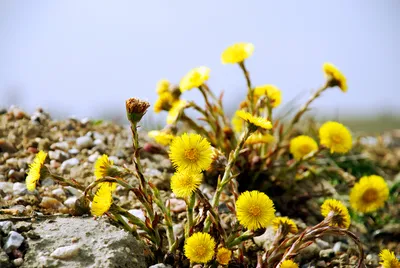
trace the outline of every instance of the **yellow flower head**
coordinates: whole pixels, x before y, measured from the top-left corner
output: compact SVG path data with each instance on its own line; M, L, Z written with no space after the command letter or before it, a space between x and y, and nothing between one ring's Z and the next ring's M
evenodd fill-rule
M239 110L235 112L234 116L233 116L231 121L233 128L233 130L237 133L239 133L243 131L244 123L243 119L241 119L238 115Z
M209 76L210 70L208 67L202 66L193 69L186 74L182 79L179 85L181 91L183 92L189 90L193 88L200 87L203 83L209 79Z
M154 104L154 112L157 113L161 112L162 110L169 111L171 108L174 102L174 99L172 95L169 91L168 91L159 95L159 97Z
M214 250L216 243L214 239L207 233L197 232L199 233L195 233L187 239L184 247L184 251L185 255L191 262L198 263L207 263L213 258L214 254Z
M200 185L202 181L203 176L202 173L191 173L183 171L184 172L178 172L174 174L171 178L171 188L173 192L177 197L186 198L186 197L190 197L195 190L197 190Z
M248 144L252 145L257 144L267 144L272 143L275 139L275 137L274 136L270 134L254 133L249 136L245 143Z
M298 229L296 225L292 220L287 217L276 217L272 222L272 224L275 230L277 230L280 228L282 228L282 232L285 234L291 233L294 234L298 232Z
M296 160L299 160L305 156L309 154L318 150L318 145L315 140L308 136L305 135L301 135L291 139L290 144L290 151L293 156Z
M346 92L348 88L346 78L343 74L337 67L330 63L324 63L323 66L323 70L329 82L331 87L337 86L344 92Z
M165 146L169 145L174 138L175 136L171 134L162 131L154 130L148 132L148 136L152 138L158 143Z
M352 147L352 137L350 131L343 125L337 122L329 121L321 126L319 130L320 143L330 149L331 153L337 152L338 153L345 153L349 151Z
M160 95L164 93L169 91L170 82L168 80L164 79L160 80L157 84L156 91L158 95Z
M186 171L194 173L200 172L209 168L212 162L213 151L210 143L204 138L200 135L191 133L189 134L185 133L180 136L175 138L172 142L170 148L170 152L169 156L174 167L175 167L180 171Z
M381 260L380 264L381 264L383 268L400 268L400 261L396 258L395 254L387 249L383 249L380 253L379 256Z
M232 253L229 249L222 247L220 247L217 252L216 259L219 264L224 265L228 265L231 258Z
M29 192L30 191L34 191L36 187L36 185L39 180L41 176L42 169L44 165L45 160L48 154L43 151L39 151L36 155L33 161L29 166L29 170L28 175L26 179L26 186Z
M366 213L375 211L378 209L383 207L385 202L389 196L389 189L385 181L382 177L375 175L361 177L359 182L355 184L350 193L350 203L352 208L356 211Z
M231 64L240 63L242 62L253 54L254 50L254 45L251 43L247 43L241 42L243 43L237 43L230 46L224 50L221 56L221 60L223 64Z
M254 129L254 131L258 128L262 128L267 130L272 128L272 123L266 119L262 117L258 117L254 116L249 113L244 111L245 110L240 110L236 112L239 117L240 118L244 120L248 123L249 123L250 128Z
M167 124L174 124L178 118L179 114L186 108L187 102L184 100L178 100L174 102L171 108L168 113L167 118Z
M238 222L248 229L254 230L268 226L274 218L275 209L272 200L265 194L261 192L255 190L250 192L248 190L240 195L236 203L236 207Z
M333 199L328 199L324 201L324 202L321 206L321 213L325 218L329 215L331 214L332 216L330 223L331 226L336 226L338 227L347 229L350 225L351 222L350 217L348 210L340 201Z
M108 211L111 206L113 201L112 196L112 192L115 188L113 184L107 182L105 183L100 183L98 190L97 190L92 202L91 207L91 211L92 215L97 216L101 216L106 212Z
M291 260L287 260L283 261L279 268L297 268L299 267L297 263L296 263Z
M107 176L111 176L110 171L112 172L111 169L113 166L113 161L109 160L108 156L105 154L104 154L96 160L94 170L94 174L97 180Z
M281 90L279 90L276 86L267 84L266 85L258 86L254 88L254 95L256 98L257 99L265 95L267 96L273 108L275 108L279 106L281 104L282 98Z

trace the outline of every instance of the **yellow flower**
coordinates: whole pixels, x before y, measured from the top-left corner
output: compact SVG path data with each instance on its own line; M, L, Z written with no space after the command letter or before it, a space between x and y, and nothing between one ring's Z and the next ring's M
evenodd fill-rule
M267 130L272 128L272 123L266 119L262 117L258 117L254 116L249 113L244 111L245 110L239 110L236 112L239 117L249 123L250 127L255 129L259 127Z
M323 70L325 74L326 75L331 87L336 86L337 86L344 92L346 92L348 88L346 78L343 74L337 67L330 63L324 63L323 66Z
M154 139L158 143L165 146L169 145L174 138L175 136L171 134L162 131L154 130L148 132L148 136Z
M207 233L197 232L199 233L195 233L187 239L184 247L184 251L185 255L191 262L198 263L207 263L213 258L214 254L214 250L216 243L214 239Z
M265 144L272 143L275 139L275 137L274 136L270 134L254 133L249 136L245 143L248 144L252 145L255 144Z
M350 225L351 221L350 220L350 216L348 210L340 201L333 199L328 199L324 201L324 202L321 206L321 214L326 218L331 213L332 217L330 221L330 225L333 226L338 226L338 227L347 229Z
M320 143L330 149L331 153L337 152L338 153L345 153L349 151L352 147L352 137L350 131L343 125L337 122L329 121L321 126L319 130Z
M191 133L189 134L185 133L180 136L175 138L172 142L170 148L170 152L169 156L174 167L178 169L178 171L186 171L194 173L199 172L206 170L210 167L212 161L213 151L210 143L204 138L200 135Z
M281 90L279 90L276 86L267 84L266 85L258 86L254 88L254 95L256 98L257 99L265 95L267 96L273 108L275 108L281 104L282 98Z
M237 110L232 118L231 122L233 127L233 130L238 133L242 132L243 131L244 123L243 119L241 119L238 115L239 110L238 112Z
M190 71L181 79L179 87L182 92L189 90L193 88L200 87L203 83L209 79L210 68L203 66L192 69L191 71Z
M254 49L254 45L251 43L247 43L241 42L243 43L237 43L230 46L224 50L221 56L221 60L223 64L231 64L240 63L242 62L253 54Z
M297 268L299 267L297 263L296 263L291 260L287 260L283 261L279 268Z
M168 80L164 79L160 80L157 84L156 91L158 95L160 95L164 93L169 91L170 82Z
M276 217L272 222L272 224L275 230L277 230L281 227L284 234L290 233L294 234L298 232L298 229L296 225L292 220L287 217Z
M91 213L95 216L101 216L106 212L108 211L111 206L113 201L112 197L113 185L110 183L100 183L98 190L97 190L92 202L91 207Z
M238 222L248 229L254 230L268 226L271 222L273 220L275 211L273 202L267 195L261 192L255 190L250 192L248 190L240 195L236 203L236 207Z
M315 141L315 140L308 136L304 135L301 135L291 139L290 144L290 151L293 156L296 160L299 160L305 156L309 154L318 150L318 145Z
M173 103L171 108L168 113L167 118L167 124L174 124L178 118L179 114L183 111L184 108L186 108L187 102L184 100L178 100Z
M395 254L387 249L383 249L380 253L379 256L381 260L380 264L381 264L383 268L400 268L400 261L396 258Z
M154 104L154 112L157 113L161 112L162 110L169 111L171 108L174 102L174 99L171 93L169 92L165 92L161 94L160 93L159 97Z
M36 187L36 185L39 180L41 176L42 169L44 165L45 160L48 154L43 151L39 151L36 155L33 161L29 166L29 170L28 175L26 179L26 186L29 192L30 191L34 191Z
M112 169L113 163L113 161L109 160L108 156L105 154L104 154L96 160L94 170L94 174L97 180L107 176L110 176L109 171L111 167Z
M232 253L229 249L221 247L220 247L217 252L216 259L219 264L224 265L228 265L231 258Z
M174 174L171 178L171 188L174 193L177 197L185 198L186 197L190 197L195 190L197 190L200 185L202 181L203 176L202 173L191 173L183 171L184 172L178 172Z
M355 184L350 193L350 203L352 208L357 211L365 213L370 212L376 211L378 209L383 207L385 202L389 196L389 189L385 181L382 177L375 175L361 177L359 182Z

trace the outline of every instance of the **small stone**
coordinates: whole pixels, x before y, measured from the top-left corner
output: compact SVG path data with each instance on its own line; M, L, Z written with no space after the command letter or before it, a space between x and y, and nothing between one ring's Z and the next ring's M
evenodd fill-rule
M315 242L321 249L325 249L330 248L330 244L327 242L319 238L318 237L315 241Z
M37 240L40 239L40 235L34 231L33 230L29 230L31 231L26 232L26 236L33 240Z
M79 150L75 148L71 148L73 149L68 150L68 154L69 153L73 155L75 155L79 153Z
M25 206L23 205L13 205L15 206L11 206L10 209L15 211L16 213L21 215L25 213L27 210ZM23 198L22 196L21 198Z
M68 142L64 141L62 142L58 142L51 145L50 148L53 150L57 149L61 150L65 152L68 151L69 147Z
M63 189L59 188L55 189L52 191L52 193L53 195L57 197L64 197L65 195L65 193Z
M0 182L0 190L7 194L12 194L13 192L13 183L11 182Z
M75 207L75 203L77 199L77 196L73 196L69 197L69 198L65 200L63 204L67 207L69 208L73 208Z
M331 258L335 256L335 253L333 249L323 249L325 250L321 250L319 253L319 256L322 258L327 259Z
M13 264L17 267L21 266L22 265L24 261L23 258L18 258L13 260Z
M0 222L0 230L3 234L7 235L13 230L15 230L13 223L10 221L2 221L4 222Z
M99 139L95 139L93 143L95 146L104 144L103 141L104 140Z
M316 267L327 267L326 262L322 260L321 260L317 262Z
M169 200L171 208L171 211L177 213L182 212L186 210L186 204L184 200L174 198Z
M5 140L1 139L0 142L0 153L15 153L17 150L12 143L9 142Z
M13 194L16 195L25 195L27 192L26 184L24 183L16 182L15 184L14 182L13 189Z
M48 187L49 186L53 186L55 184L53 179L51 178L46 178L41 181L41 185L44 186Z
M254 243L259 246L264 248L265 249L269 248L272 244L274 240L275 234L275 232L273 228L271 227L267 227L264 233L264 234L261 235L253 238Z
M342 242L338 241L340 242L336 242L333 247L333 250L336 255L341 252Z
M14 249L16 249L20 247L24 240L24 237L20 234L14 231L11 231L8 235L6 239L6 241L3 247L3 249L7 252L5 253L9 253Z
M76 139L76 144L77 148L82 150L83 149L92 147L93 143L93 141L91 137L87 136L83 136Z
M57 248L57 249L50 254L50 256L57 259L61 259L63 260L72 258L79 254L80 246L76 244L68 246L66 246Z
M32 229L32 223L28 222L20 221L16 223L15 227L17 231L17 232L22 233L26 232Z
M58 150L53 151L49 151L48 154L49 154L49 158L52 160L57 160L55 161L61 162L69 158L69 155L66 153L62 151L57 149Z
M63 170L67 168L74 167L72 166L77 166L79 164L79 160L76 158L72 158L70 159L69 159L65 161L61 164L61 169Z
M142 210L140 209L131 209L133 210L129 210L128 212L133 215L140 219L140 220L145 221L145 216Z
M75 196L79 196L82 195L82 191L79 190L73 187L69 186L65 187L65 189L66 190L71 194Z
M88 159L89 162L94 163L100 155L98 152L95 152L95 153L89 156Z
M40 204L38 205L41 207L49 209L59 209L63 207L64 207L63 204L56 199L55 198L44 196Z

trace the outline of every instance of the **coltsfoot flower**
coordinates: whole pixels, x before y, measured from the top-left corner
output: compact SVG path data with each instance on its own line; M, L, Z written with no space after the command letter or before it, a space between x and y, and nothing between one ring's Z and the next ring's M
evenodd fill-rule
M113 184L109 183L105 182L107 183L102 183L100 184L98 189L96 192L91 205L91 211L92 215L97 216L101 216L106 212L108 211L111 206L113 201L112 197L112 193L115 188Z
M384 249L380 252L379 256L381 260L380 264L381 264L383 268L400 268L400 262L396 257L394 253L394 252L387 250L389 249Z
M318 150L318 145L315 140L308 136L304 135L301 135L291 139L290 144L290 151L293 156L296 160L299 160L305 156Z
M232 253L231 250L228 249L223 247L220 247L217 252L216 257L217 262L222 265L228 265L231 258Z
M375 211L378 209L383 207L385 202L389 196L389 189L385 181L382 177L375 175L365 176L360 179L358 183L355 184L350 193L350 203L352 208L356 211L366 213Z
M187 239L184 247L184 251L185 255L191 262L198 263L207 263L212 259L214 255L214 251L216 244L215 240L207 233L197 232L199 233L195 233Z
M187 103L185 100L178 100L173 103L171 108L168 113L167 118L167 124L174 124L178 118L179 115L183 110L186 107Z
M257 99L265 95L267 96L270 102L272 107L274 108L278 107L281 103L282 101L282 97L281 90L279 90L276 86L268 84L264 85L258 86L254 88L254 95L256 98Z
M48 154L43 151L39 151L36 155L33 161L29 166L29 170L28 175L26 179L26 186L29 192L30 191L34 191L36 187L36 185L40 178L43 171L44 162L45 162L47 155Z
M147 110L150 106L150 104L146 101L140 100L136 98L130 98L126 100L126 108L128 120L132 123L135 124L139 122L147 111Z
M209 79L210 68L204 66L200 66L200 67L195 68L190 71L184 76L180 82L179 86L182 93L183 92L189 90L193 88L200 87L203 83Z
M165 146L169 145L175 137L174 135L167 133L163 131L154 130L148 132L148 136L152 138L158 143Z
M328 199L324 201L324 202L321 206L321 213L326 219L328 216L332 216L330 221L330 225L333 226L342 228L347 229L350 225L351 222L350 217L348 210L340 201L333 199Z
M273 135L267 133L267 134L258 133L254 133L249 136L245 143L248 144L252 145L257 144L268 144L274 142L275 138Z
M221 60L223 64L231 64L240 63L242 62L253 54L254 50L254 45L251 43L246 43L242 42L240 43L236 43L230 46L224 50L221 56Z
M337 86L344 92L346 92L348 88L346 78L343 74L337 67L330 63L324 63L323 66L323 70L328 80L331 87Z
M210 143L204 138L200 135L191 133L189 134L185 133L180 136L175 138L172 142L170 148L170 152L169 156L174 167L179 171L185 171L194 173L198 173L209 168L212 162L213 151Z
M337 122L329 121L321 126L319 130L320 143L330 149L331 153L337 152L338 153L345 153L349 151L352 147L352 137L350 131L343 125Z
M154 104L154 112L157 113L158 113L164 110L167 111L169 111L172 107L172 106L175 101L173 95L169 92L167 91L160 94L159 97Z
M266 119L262 117L258 117L254 116L249 113L244 111L245 110L239 110L236 112L238 116L249 124L250 129L254 131L258 128L266 129L267 130L272 128L272 123Z
M275 230L278 230L280 227L285 235L289 233L290 233L294 234L298 232L298 229L294 221L290 219L287 217L276 217L272 222L272 224Z
M160 95L164 93L169 91L170 83L168 80L164 79L160 80L157 84L156 91L158 95Z
M239 117L238 114L238 113L240 110L237 111L236 111L231 120L231 123L233 127L233 130L237 133L239 133L243 131L244 127L244 120Z
M184 198L189 197L191 196L194 191L198 189L201 183L203 178L203 174L201 173L192 173L184 171L182 172L178 172L174 174L171 178L171 188L174 194L178 197Z
M299 267L297 263L296 263L291 260L287 260L283 261L281 265L280 264L279 268L297 268Z
M236 208L238 221L247 229L254 230L268 226L274 218L275 209L272 200L265 194L261 192L255 190L250 192L248 190L240 195L236 203Z

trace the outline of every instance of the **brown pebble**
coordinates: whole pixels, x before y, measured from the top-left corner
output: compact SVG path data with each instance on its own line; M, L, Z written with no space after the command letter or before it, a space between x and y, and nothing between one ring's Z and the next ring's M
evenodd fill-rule
M39 205L40 207L50 209L59 209L65 206L55 198L44 196L40 204Z

